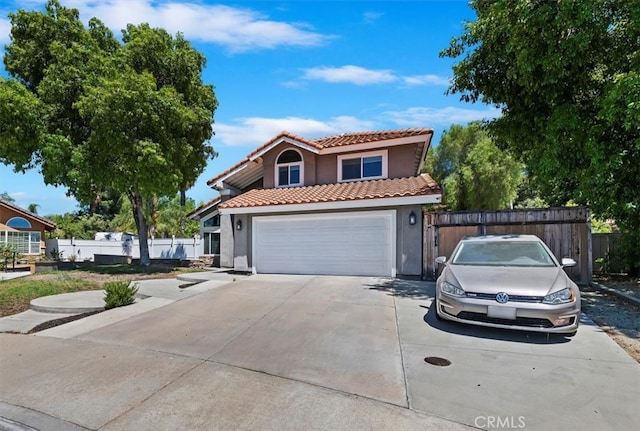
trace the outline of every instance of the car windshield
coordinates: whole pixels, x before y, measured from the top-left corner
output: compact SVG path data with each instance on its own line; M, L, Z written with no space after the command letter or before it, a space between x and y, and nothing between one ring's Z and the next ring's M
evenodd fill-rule
M504 266L539 266L546 267L555 265L553 260L541 243L534 241L487 241L483 242L462 242L452 260L452 264L465 265Z

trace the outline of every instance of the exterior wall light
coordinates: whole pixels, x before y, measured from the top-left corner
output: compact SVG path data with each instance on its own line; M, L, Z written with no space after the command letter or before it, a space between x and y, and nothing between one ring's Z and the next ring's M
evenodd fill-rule
M415 225L417 221L417 219L416 215L414 211L411 211L410 215L409 216L409 224L411 225Z
M236 228L238 231L242 230L243 224L241 219L237 220L236 224Z

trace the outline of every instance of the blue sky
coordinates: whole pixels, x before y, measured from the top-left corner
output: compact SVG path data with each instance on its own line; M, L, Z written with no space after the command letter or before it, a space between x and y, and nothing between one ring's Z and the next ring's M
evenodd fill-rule
M434 144L449 126L498 115L494 107L461 103L457 95L445 96L453 60L439 58L438 54L454 36L461 34L463 21L473 21L475 16L466 0L430 1L251 1L224 2L205 0L60 0L64 6L78 8L83 22L96 15L118 35L127 23L143 23L164 28L173 34L180 32L208 59L202 81L214 85L219 105L214 117L212 143L219 156L212 161L187 195L198 203L211 199L216 193L206 185L207 180L234 164L255 148L284 130L310 139L348 132L416 127L429 127L435 130ZM0 192L7 192L23 207L35 202L41 215L60 214L77 210L77 202L61 187L46 186L38 170L18 175L9 167L0 165ZM0 47L9 43L10 25L7 14L18 9L43 10L44 0L0 0ZM0 65L0 74L7 75Z

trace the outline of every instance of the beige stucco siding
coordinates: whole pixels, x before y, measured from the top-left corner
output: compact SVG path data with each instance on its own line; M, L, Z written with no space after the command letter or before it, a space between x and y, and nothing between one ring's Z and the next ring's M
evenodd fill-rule
M277 157L283 152L288 149L292 149L300 153L303 159L303 165L304 185L316 185L316 155L313 153L287 143L281 143L263 155L263 187L267 189L275 187L275 166Z

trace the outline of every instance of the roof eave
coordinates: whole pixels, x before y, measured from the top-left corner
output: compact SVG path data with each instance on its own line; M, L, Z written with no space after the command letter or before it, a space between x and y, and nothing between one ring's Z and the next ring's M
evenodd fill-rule
M299 212L331 210L388 207L414 205L422 205L440 203L442 198L441 193L426 194L410 196L375 198L371 199L359 199L340 201L288 204L237 207L229 208L219 208L220 214L258 214L282 212Z
M428 133L428 137L423 148L419 163L418 164L418 168L416 174L420 174L425 165L426 159L427 154L430 147L433 136L433 131L430 131L430 133Z

